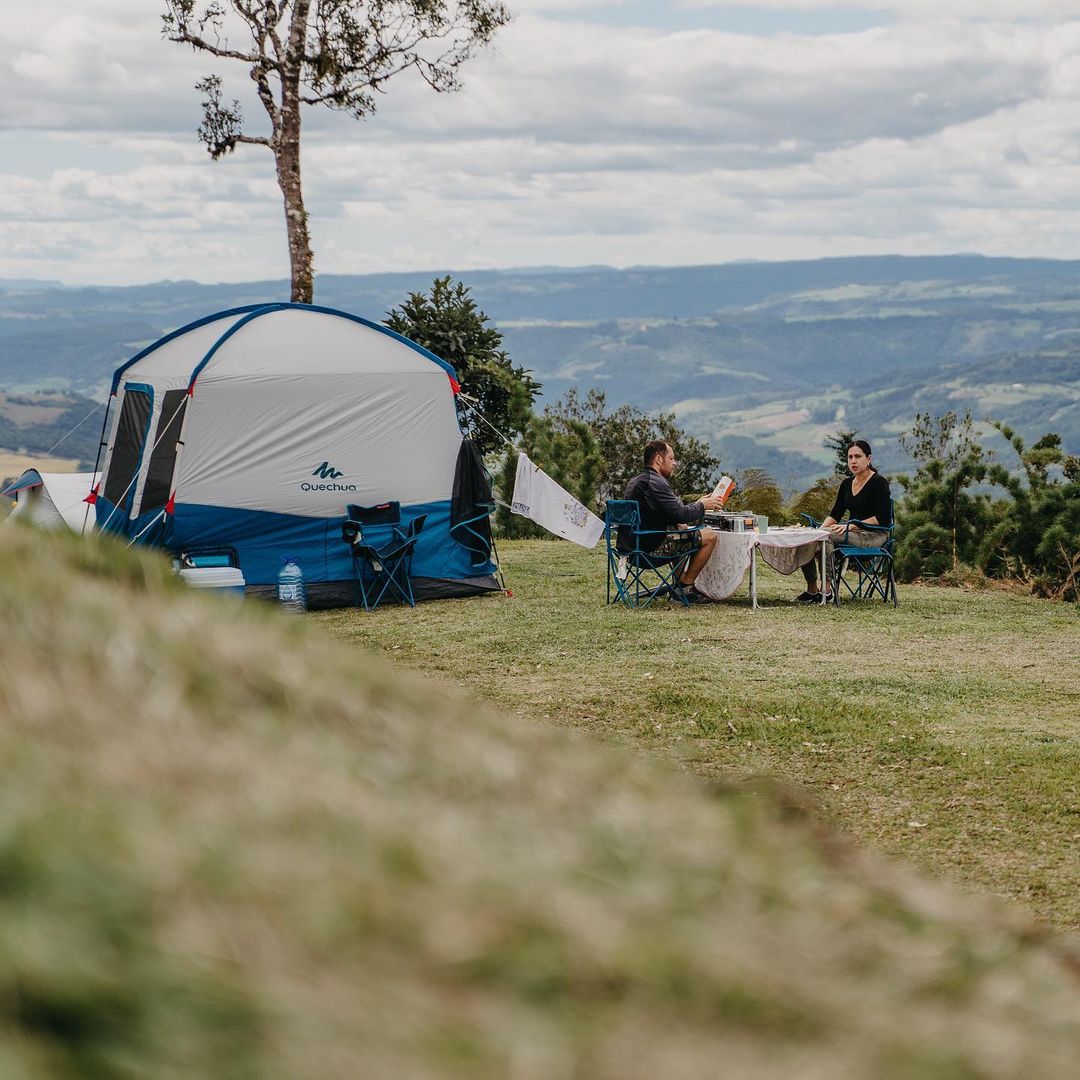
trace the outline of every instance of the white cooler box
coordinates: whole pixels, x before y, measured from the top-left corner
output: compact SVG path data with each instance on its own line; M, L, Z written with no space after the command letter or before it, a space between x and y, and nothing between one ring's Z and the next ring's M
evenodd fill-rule
M220 591L229 594L244 595L245 581L241 570L237 567L226 566L182 567L179 571L180 578L188 585L195 588Z

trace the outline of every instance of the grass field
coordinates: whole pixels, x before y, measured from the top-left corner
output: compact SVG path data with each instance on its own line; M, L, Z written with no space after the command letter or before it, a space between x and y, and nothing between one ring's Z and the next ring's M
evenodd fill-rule
M903 859L964 888L1020 904L1052 927L1076 930L1080 918L1080 609L995 591L902 586L898 610L868 603L822 610L789 604L802 581L765 571L758 580L764 606L754 613L744 598L689 611L666 604L640 612L604 606L604 556L563 543L533 541L500 544L511 596L383 609L370 616L349 609L314 616L341 638L379 650L402 667L445 676L505 710L585 731L665 759L708 779L779 780L810 800L817 813L865 846Z
M25 1080L211 1077L220 1080L697 1080L719 1076L777 1080L1072 1080L1080 1053L1080 958L1068 940L844 842L791 790L701 782L669 765L673 755L709 775L745 775L770 765L826 790L844 774L867 789L896 764L895 785L940 766L948 740L885 683L878 714L843 708L844 722L786 703L795 669L812 671L823 624L804 611L606 612L596 598L595 558L554 543L507 548L516 597L289 619L269 605L186 590L159 555L101 539L39 533L15 523L0 539L0 1077ZM956 640L960 596L925 607L928 625ZM748 659L777 652L769 639L791 630L804 642L749 680ZM724 714L718 672L726 667L757 703ZM487 708L449 681L415 676L402 667L436 670L525 714ZM904 807L901 823L920 813L918 835L940 848L937 816ZM664 674L675 656L706 648L685 682ZM840 612L833 624L848 636L881 615ZM644 691L640 706L614 696L621 669ZM324 629L370 640L377 652L337 642ZM630 744L631 752L566 727L590 728ZM958 755L972 740L964 724L951 721ZM1033 851L1048 822L1029 809ZM913 797L888 791L863 801L883 821L879 799ZM1032 783L1062 786L1044 762ZM860 724L868 758L850 752ZM974 608L992 636L993 608ZM1021 606L1022 618L1059 610Z

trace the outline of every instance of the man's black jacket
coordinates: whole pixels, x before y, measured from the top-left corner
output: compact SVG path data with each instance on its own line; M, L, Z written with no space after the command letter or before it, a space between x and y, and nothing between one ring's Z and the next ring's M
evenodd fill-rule
M683 524L694 524L703 520L705 512L702 502L684 503L675 494L666 478L653 469L648 469L632 479L627 486L624 498L638 501L641 514L641 528L646 531L660 530L655 535L642 537L641 547L645 550L652 550L663 541L662 531ZM625 549L632 545L620 534L619 549Z

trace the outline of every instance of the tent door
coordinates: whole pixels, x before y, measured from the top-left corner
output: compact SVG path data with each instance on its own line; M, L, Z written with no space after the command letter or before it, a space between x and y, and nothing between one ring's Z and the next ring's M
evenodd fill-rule
M130 513L136 482L141 465L152 414L153 388L143 384L126 384L122 403L116 437L109 466L104 493L105 498L124 513Z

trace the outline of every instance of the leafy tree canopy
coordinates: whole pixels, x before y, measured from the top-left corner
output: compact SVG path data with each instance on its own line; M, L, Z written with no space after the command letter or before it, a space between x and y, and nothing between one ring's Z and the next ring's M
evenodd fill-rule
M837 479L834 474L820 479L810 488L794 496L786 508L787 515L795 524L806 524L800 515L805 514L818 521L822 521L829 513L835 501L837 490Z
M769 517L771 523L779 524L784 513L783 506L783 494L777 482L767 470L759 468L747 468L738 472L736 490L729 505L741 510L746 510Z
M655 439L663 439L673 446L678 465L671 482L675 492L684 498L712 491L721 463L704 441L686 433L679 425L674 413L651 414L629 404L609 410L605 392L592 388L583 396L573 388L563 398L545 408L544 416L565 429L574 422L584 422L593 432L602 463L596 486L597 506L600 510L608 498L621 498L630 479L642 471L642 452L646 444Z
M847 450L858 435L858 430L839 429L823 440L823 446L834 451L835 457L833 468L833 476L842 480L850 474L847 465Z
M968 410L961 419L955 411L949 411L942 417L932 417L929 412L916 413L912 428L898 435L898 441L902 449L919 464L942 459L950 468L959 464L977 444L972 414Z

